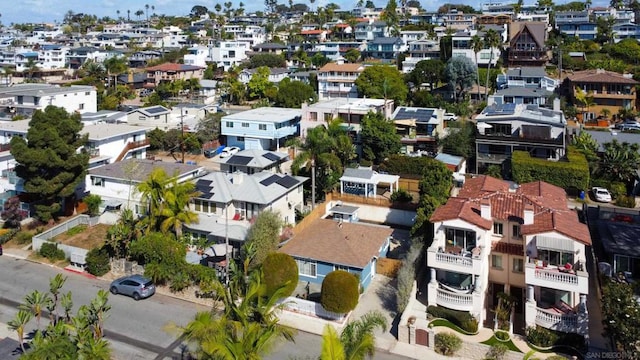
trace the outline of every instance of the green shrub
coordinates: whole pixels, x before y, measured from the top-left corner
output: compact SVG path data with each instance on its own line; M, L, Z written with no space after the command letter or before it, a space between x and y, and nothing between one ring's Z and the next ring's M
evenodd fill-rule
M494 334L497 339L503 341L507 341L510 337L509 333L508 332L499 330L500 331L496 331L495 334Z
M398 271L397 280L396 305L396 309L398 313L402 313L408 304L414 284L416 273L416 262L422 253L423 244L419 242L412 245L406 257L402 261L402 265Z
M199 284L203 282L208 282L218 277L217 271L213 268L212 268L198 264L188 264L188 272L190 276L191 281L195 284Z
M282 287L281 296L284 297L288 297L293 293L298 283L298 268L296 262L290 255L283 253L269 253L262 264L265 284L268 296L272 295Z
M86 260L87 272L93 275L97 276L101 276L107 273L111 270L110 265L110 260L108 252L105 248L94 248L89 251L86 256Z
M615 203L617 206L629 208L635 208L636 204L635 197L633 196L628 196L624 195L626 196L620 196L616 199Z
M429 306L427 309L428 314L432 315L434 317L446 319L455 325L466 331L470 333L478 333L478 322L470 313L461 311L453 310L441 307L435 306Z
M440 354L448 356L454 355L462 346L462 340L456 335L453 333L447 332L445 333L439 333L435 335L435 351Z
M88 226L86 225L78 225L70 229L66 232L66 235L70 236L74 236L83 232L87 229Z
M0 235L0 245L1 245L9 241L15 237L15 236L19 231L18 229L12 228Z
M170 287L169 287L171 292L180 292L189 287L192 283L191 279L188 273L184 271L181 271L172 276L170 283Z
M614 199L617 199L623 196L627 196L627 191L626 186L624 183L618 182L613 182L608 189L609 189L611 194Z
M339 270L329 273L322 282L321 293L321 297L320 301L325 310L342 314L349 312L355 308L359 299L359 282L357 277L345 271Z
M514 151L511 160L513 180L518 183L526 183L541 180L560 187L564 189L575 189L582 190L587 189L590 182L590 177L588 163L585 156L572 147L567 147L567 161L549 161L545 159L537 158L532 158L527 151Z
M508 349L507 345L499 343L492 345L490 349L487 353L486 355L486 359L491 360L500 360L504 359L505 356Z
M64 260L66 257L64 251L58 248L56 243L44 242L39 251L40 255L52 261Z
M367 167L372 166L373 162L371 160L361 159L359 165L365 167Z
M390 198L392 202L398 202L405 203L413 201L413 198L411 194L407 191L403 189L399 189L393 193Z
M83 202L87 205L88 211L88 215L91 216L95 216L99 215L99 208L102 201L101 197L99 195L91 194L83 198Z
M545 328L538 326L534 327L530 327L526 329L526 333L527 341L536 346L541 347L550 347L555 345L558 340L558 336L553 332Z
M16 244L23 245L31 242L34 235L33 231L22 230L17 233L13 239L14 239Z

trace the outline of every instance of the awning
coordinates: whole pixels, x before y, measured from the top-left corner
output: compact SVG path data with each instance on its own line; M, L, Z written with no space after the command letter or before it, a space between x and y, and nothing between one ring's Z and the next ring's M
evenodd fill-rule
M231 253L233 249L233 248L230 244L228 247L224 244L215 244L205 249L204 254L210 256L224 256L228 253L227 252ZM225 252L225 246L227 250Z

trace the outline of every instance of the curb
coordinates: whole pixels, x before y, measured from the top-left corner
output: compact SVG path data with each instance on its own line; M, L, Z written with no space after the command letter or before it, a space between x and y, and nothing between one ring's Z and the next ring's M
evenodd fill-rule
M96 280L99 278L85 271L81 271L77 269L68 266L63 268L66 271L81 275L87 278Z

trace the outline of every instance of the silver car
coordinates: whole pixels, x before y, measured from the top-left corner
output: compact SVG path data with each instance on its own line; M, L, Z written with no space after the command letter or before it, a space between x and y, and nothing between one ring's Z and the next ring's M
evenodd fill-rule
M151 280L139 275L129 275L131 276L126 276L113 281L110 286L110 292L115 295L121 294L133 297L137 301L141 299L151 297L155 292L155 286Z

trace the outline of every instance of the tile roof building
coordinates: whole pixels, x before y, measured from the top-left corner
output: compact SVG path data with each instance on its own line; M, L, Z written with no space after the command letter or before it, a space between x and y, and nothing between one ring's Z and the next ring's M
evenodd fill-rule
M586 296L589 291L585 252L591 241L587 226L580 222L576 211L567 207L565 190L541 181L519 185L487 176L479 176L467 180L457 196L435 210L430 219L435 229L433 242L427 251L427 261L431 274L427 290L429 304L461 311L468 311L486 326L492 325L493 317L490 310L497 306L498 294L503 292L515 297L521 307L515 311L522 316L514 316L513 330L518 333L531 326L540 326L554 330L585 335L587 331Z

